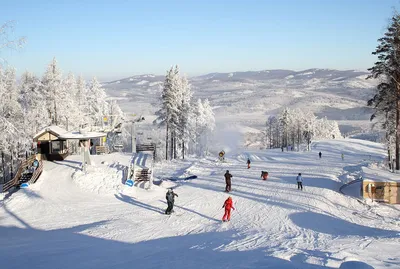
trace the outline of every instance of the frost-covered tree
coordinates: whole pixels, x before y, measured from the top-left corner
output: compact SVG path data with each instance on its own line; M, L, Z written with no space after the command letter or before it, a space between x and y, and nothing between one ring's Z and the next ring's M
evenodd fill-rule
M267 128L266 135L269 139L270 145L274 144L275 147L285 147L290 144L294 147L297 143L297 150L303 142L304 139L309 147L312 138L321 139L342 138L338 125L336 121L330 121L325 118L317 119L313 113L309 111L303 111L299 109L295 109L283 108L278 117L272 116L269 117L266 124ZM274 140L274 143L270 142Z
M59 109L58 107L63 100L60 97L65 95L62 92L65 90L62 84L62 75L61 71L58 66L55 56L52 61L49 65L42 79L43 91L46 97L47 108L48 114L52 124L58 125L59 121Z
M196 104L194 113L196 121L195 125L196 127L196 138L195 142L196 146L196 154L200 156L204 156L208 154L208 148L209 140L211 133L215 127L215 119L213 111L208 99L204 100L198 99Z
M376 49L372 54L378 56L378 60L370 70L371 74L368 78L380 79L380 82L377 87L375 96L368 101L368 105L374 107L375 111L371 118L371 120L375 119L383 121L383 127L391 127L391 124L387 124L387 121L394 120L395 126L395 132L393 133L391 129L386 129L387 142L393 140L388 137L389 136L395 135L395 150L396 170L400 170L400 56L400 14L395 14L392 18L386 32L382 38L378 39L379 44Z
M23 120L21 107L18 101L19 95L18 88L16 82L16 72L14 68L7 68L4 74L3 83L3 87L2 102L1 106L2 110L2 115L7 119L14 123L15 125L19 126L22 124Z
M75 76L70 72L68 75L62 82L60 94L60 97L63 102L60 102L59 108L60 114L60 119L59 124L63 126L68 130L73 130L79 128L79 122L74 119L78 119L80 114L79 107L76 102L77 86Z
M35 76L31 72L26 72L22 74L20 87L20 97L19 101L23 109L25 129L29 138L33 137L38 131L51 123L50 119L47 117L46 104L46 99L42 91L43 87L42 87L40 79Z
M87 99L86 97L88 108L88 113L89 113L88 117L90 118L91 124L92 126L96 125L100 126L102 123L104 115L108 115L108 104L106 100L106 94L100 83L99 83L95 77L91 81L87 95Z
M186 77L180 77L179 80L180 83L178 85L180 101L178 104L177 108L179 112L179 116L178 127L179 125L178 134L178 138L181 143L182 157L183 159L185 155L185 150L187 147L187 141L190 139L192 130L191 129L190 119L192 115L191 102L192 94L190 86Z
M167 72L164 83L161 96L162 104L161 109L157 113L158 117L156 121L160 126L166 126L166 159L168 159L168 152L171 159L176 157L176 137L178 128L179 120L179 112L178 107L181 102L181 95L179 91L180 84L179 71L178 67L176 65L175 70L172 66Z

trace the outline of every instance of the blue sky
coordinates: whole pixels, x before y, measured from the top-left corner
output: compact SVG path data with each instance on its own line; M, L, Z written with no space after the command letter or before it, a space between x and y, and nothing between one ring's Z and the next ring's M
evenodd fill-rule
M28 39L24 49L17 51L2 51L0 56L7 60L7 64L16 67L19 75L26 70L41 75L52 58L56 57L64 73L71 72L87 77L96 76L102 80L118 78L147 73L163 74L172 64L179 64L182 71L189 75L197 75L211 72L222 72L273 69L287 69L300 70L310 68L365 69L370 68L376 59L371 54L377 44L377 39L382 36L395 7L399 7L399 0L192 0L171 0L91 1L87 0L75 1L24 1L15 0L0 4L0 23L10 20L15 21L15 29L11 37L24 36Z

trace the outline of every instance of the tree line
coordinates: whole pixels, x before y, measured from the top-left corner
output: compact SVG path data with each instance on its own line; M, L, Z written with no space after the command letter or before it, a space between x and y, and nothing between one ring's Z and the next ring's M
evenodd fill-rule
M287 107L282 109L278 115L271 115L266 122L265 138L264 143L268 148L279 148L291 146L294 149L297 144L297 149L299 149L301 144L306 143L308 146L308 151L312 139L323 139L342 138L337 122L328 120L326 117L319 119L310 111L304 111L300 109L291 109Z

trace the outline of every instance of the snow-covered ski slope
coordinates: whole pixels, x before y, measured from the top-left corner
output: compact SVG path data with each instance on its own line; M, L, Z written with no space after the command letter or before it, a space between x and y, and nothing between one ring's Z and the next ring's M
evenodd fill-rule
M400 255L397 249L400 245L400 206L369 203L368 206L338 192L341 179L350 177L369 162L382 161L385 153L382 145L366 141L346 139L315 142L311 152L282 152L274 150L231 152L226 163L218 163L212 158L160 163L155 167L155 176L160 178L195 175L199 178L190 181L164 182L150 191L130 188L121 184L123 165L129 163L129 155L115 154L104 156L93 156L97 165L87 176L79 171L79 157L72 156L65 162L45 163L45 172L32 188L19 190L1 202L0 215L0 263L2 268L164 268L336 268L346 265L355 268L400 268ZM223 213L222 204L228 196L224 191L224 172L228 169L232 174L232 197L236 208L229 223L220 223ZM162 214L166 207L165 190L172 185L179 196L176 200L175 213L170 216ZM295 176L300 172L304 175L305 191L296 190ZM261 169L269 172L269 181L260 180ZM247 169L246 161L249 156L252 161L251 168ZM318 151L322 151L322 159L318 158ZM340 159L343 151L346 160Z

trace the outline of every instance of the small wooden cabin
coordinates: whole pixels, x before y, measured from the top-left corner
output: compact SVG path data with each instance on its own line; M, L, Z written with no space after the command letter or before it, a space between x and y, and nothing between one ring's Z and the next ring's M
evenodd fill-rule
M68 132L64 129L57 126L50 126L43 129L39 132L33 137L33 141L37 143L37 160L47 160L51 161L56 160L64 160L68 155L68 145L66 140L59 137Z
M380 181L374 180L365 180L364 178L362 186L362 195L364 199L370 199L374 201L387 203L392 204L400 204L400 182L396 181L384 180Z

